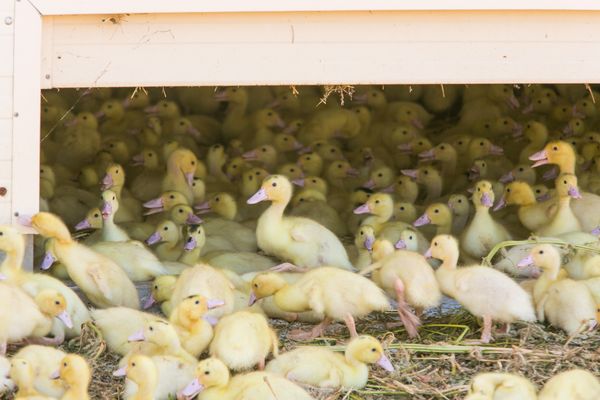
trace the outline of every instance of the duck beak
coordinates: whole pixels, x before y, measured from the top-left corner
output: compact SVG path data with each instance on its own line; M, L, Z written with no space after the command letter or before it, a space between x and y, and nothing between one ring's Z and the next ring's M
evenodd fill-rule
M114 183L112 176L110 174L106 174L103 178L102 183L102 188L101 188L103 191L108 189L112 187Z
M197 246L197 244L196 240L192 237L190 237L186 242L184 246L184 250L186 251L190 251L194 250Z
M19 215L17 219L18 223L23 226L33 228L32 216L30 215Z
M402 175L403 175L416 179L418 175L418 170L416 169L402 169L401 171Z
M60 378L60 370L55 370L49 377L50 379L55 380Z
M418 218L418 219L413 222L413 226L417 227L427 225L431 223L431 218L430 220L429 216L425 213Z
M511 171L510 171L499 178L499 182L503 183L504 184L512 182L515 180L515 176L513 172Z
M208 213L211 211L211 207L209 202L207 201L205 202L200 204L194 207L199 214L203 214Z
M539 167L537 166L545 165L549 163L548 156L547 152L545 150L541 150L541 151L535 153L529 157L529 160L534 161L536 162L532 165L532 168Z
M423 130L424 128L424 126L422 122L417 118L414 118L410 121L413 126L420 130Z
M506 207L506 201L505 196L503 196L493 209L493 211L497 211L505 207Z
M261 188L251 197L247 200L247 204L256 204L262 201L268 200L268 195L265 189Z
M346 172L346 176L349 177L357 177L361 174L360 173L356 168L349 168Z
M128 337L128 341L131 342L145 341L145 337L143 329L134 333Z
M304 148L304 145L300 142L296 140L293 144L293 149L297 151Z
M99 111L94 114L94 115L98 120L102 118L106 115L104 111Z
M158 112L158 106L156 105L153 106L145 107L144 112L150 114L154 114Z
M395 370L391 362L386 356L382 354L382 355L378 361L377 360L377 364L385 370L389 372L394 372Z
M73 324L69 314L68 314L66 310L57 315L57 317L66 327L70 329L73 328Z
M591 235L592 234L597 236L600 235L600 227L598 227L594 229L591 231Z
M570 186L568 190L568 195L573 198L576 199L581 199L582 197L578 188L576 187Z
M375 188L376 184L373 179L370 179L361 186L364 188L366 188L372 190Z
M187 133L193 136L197 139L200 139L202 136L201 132L199 130L192 126L189 126L185 133Z
M0 273L0 281L3 281L8 279L8 277L4 274Z
M431 248L430 248L425 252L424 257L427 258L433 258L431 250Z
M202 318L212 326L216 326L219 321L217 317L209 315L204 315Z
M229 101L229 97L226 91L219 91L214 94L214 99L219 102L225 102Z
M304 187L305 181L304 177L299 179L296 179L292 180L292 183L300 187Z
M256 150L252 150L247 152L242 155L242 158L247 161L253 161L258 160L258 153Z
M519 101L514 94L511 94L511 95L507 100L509 107L513 109L516 109L520 107L520 103Z
M77 231L78 231L91 228L91 226L90 222L86 219L83 220L76 225L74 229Z
M522 268L525 267L529 266L534 265L534 261L532 256L530 255L528 255L528 256L524 258L517 263L517 266Z
M189 225L197 225L202 223L204 221L193 213L189 213L186 219L186 224Z
M536 198L537 201L539 202L543 202L550 199L550 193L546 192L548 193L545 193Z
M364 246L368 251L372 251L373 250L373 246L375 239L375 238L371 236L367 236L369 237L366 237L364 242Z
M196 378L185 387L180 393L181 394L190 398L192 398L204 390L204 386L199 382L198 378Z
M504 154L504 149L501 147L496 145L492 145L490 148L490 152L492 155L496 155L499 156Z
M164 203L162 198L160 197L143 203L143 207L148 208L155 209L160 208L160 210L161 212L164 207Z
M190 188L193 184L195 175L194 172L189 172L184 174L185 176L186 181L189 187L190 185Z
M366 104L368 99L368 95L365 93L362 94L354 95L352 99L352 102L357 105L362 105Z
M121 377L126 376L126 367L122 367L115 371L114 371L112 375L115 377Z
M41 266L40 264L40 269L44 270L48 270L54 263L56 260L54 256L49 252L46 252L42 261Z
M207 305L208 309L213 309L224 306L225 304L226 303L222 300L218 299L211 299L207 300Z
M395 192L395 185L391 185L381 190L381 192L390 194Z
M111 203L105 202L104 201L103 206L101 211L103 219L107 220L112 213L113 212Z
M257 300L257 297L253 290L252 292L251 290L248 303L248 306L251 306L255 304Z
M534 106L533 102L528 105L522 110L522 114L529 114L534 111Z
M400 239L396 242L395 247L395 248L399 250L402 249L406 249L407 247L407 246L404 240Z
M409 153L412 151L412 147L413 147L411 143L404 143L397 146L398 150L399 150L404 153Z
M555 179L557 176L558 178L559 168L557 167L553 167L553 168L545 172L542 177L544 181L549 181Z
M149 244L149 246L157 243L162 240L162 238L159 232L155 232L145 241L148 246Z
M132 165L135 166L143 166L144 164L144 158L143 154L138 154L134 156L133 155L132 161L133 159Z
M422 152L418 154L418 157L424 160L429 161L435 160L435 151L433 148Z
M367 214L371 212L370 208L367 202L364 204L358 207L353 210L353 213L358 215L359 214Z
M485 192L482 195L481 199L481 203L484 207L488 207L489 208L493 206L493 201L492 201L490 196L489 193Z
M278 117L276 122L276 126L280 129L284 129L286 126L286 124L284 120L280 117Z
M144 300L142 306L144 310L148 309L153 306L156 301L153 295L151 294L149 294Z

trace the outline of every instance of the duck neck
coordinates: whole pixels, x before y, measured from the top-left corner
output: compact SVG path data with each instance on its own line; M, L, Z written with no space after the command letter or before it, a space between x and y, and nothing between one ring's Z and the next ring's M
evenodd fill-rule
M286 207L290 199L285 200L281 200L273 201L269 207L262 215L259 220L263 220L266 222L270 221L277 222L281 221Z
M178 261L185 264L190 265L194 265L198 262L201 253L202 247L198 246L196 246L193 250L189 251L184 250L180 257Z
M310 308L307 297L303 291L292 285L285 283L283 283L281 287L274 295L275 304L283 310L290 312L301 312L309 310Z
M448 223L442 224L437 225L436 234L436 235L447 234L451 234L452 228L452 219L450 219L450 221Z
M350 369L344 375L345 381L360 382L367 382L368 378L369 367L363 362L356 359L349 349L345 353L346 366Z
M69 388L64 394L61 400L88 400L89 398L88 392L86 387L81 385L74 385ZM152 396L140 398L140 400L149 400L153 398ZM139 389L141 391L141 385Z
M557 280L560 269L560 260L554 260L546 263L543 267L542 273L535 283L533 291L533 296L535 303L539 302L544 294L547 290L549 286Z
M20 239L18 244L16 241L15 244L12 248L5 250L5 258L0 267L1 272L9 277L13 276L21 271L21 266L23 261L24 255L24 244L22 239Z
M425 182L425 186L427 191L427 198L433 201L440 198L442 193L443 185L443 183L441 177L440 178L434 179L429 180Z

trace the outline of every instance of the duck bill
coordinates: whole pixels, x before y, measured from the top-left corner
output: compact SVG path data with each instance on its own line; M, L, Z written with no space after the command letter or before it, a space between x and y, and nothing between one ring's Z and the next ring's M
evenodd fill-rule
M162 210L164 207L164 203L162 198L160 197L143 203L143 207L153 209L160 208L162 212Z
M506 200L504 196L503 196L498 203L494 206L493 211L497 211L505 207L506 207Z
M133 155L132 161L133 159L132 165L135 166L143 166L144 164L144 158L143 154L138 154L134 156Z
M209 202L207 200L206 202L199 204L194 207L196 211L200 214L205 214L211 212L211 207Z
M76 231L80 231L86 229L90 229L91 227L91 226L90 222L86 219L84 219L84 220L78 223L74 228Z
M99 120L104 117L106 116L104 115L106 115L104 111L99 111L95 113L94 116Z
M225 304L226 303L222 300L218 299L211 299L207 300L207 308L209 309L213 309L224 306Z
M349 168L346 172L346 177L354 178L359 176L360 175L360 171L359 171L355 168Z
M103 206L101 211L102 217L105 220L109 218L113 211L112 209L112 205L109 203L104 201Z
M389 194L394 193L395 189L395 185L391 185L381 190L380 191L384 193L388 193Z
M280 129L284 129L286 126L286 124L284 120L280 117L278 117L276 123L276 127Z
M520 107L520 103L519 101L513 93L507 100L508 105L512 110L517 109Z
M303 178L299 178L301 179L296 179L292 180L292 183L297 186L302 187L304 187L305 183L305 179Z
M431 161L435 160L435 151L433 148L422 152L418 154L418 157L426 161Z
M55 380L60 378L60 370L56 370L48 377L52 380Z
M225 102L229 101L229 97L226 91L219 91L215 93L213 97L216 101L221 102Z
M376 184L373 179L369 179L369 180L361 185L364 188L372 190L375 188Z
M412 151L412 147L413 147L411 143L404 143L397 146L398 150L403 153L405 154L407 153L411 153Z
M304 147L304 145L300 142L296 140L293 144L293 150L297 151L303 149Z
M114 371L112 375L115 377L121 377L126 376L127 371L126 367L122 367L115 371Z
M377 360L377 365L389 372L394 372L395 370L391 362L386 356L382 354L382 355L378 361Z
M157 105L153 105L155 106L150 106L145 108L144 111L145 113L150 114L156 114L158 112L159 108Z
M145 337L143 329L134 333L128 337L128 341L131 342L135 342L144 341L145 339Z
M369 96L365 93L362 94L354 95L352 99L352 102L357 105L363 105L367 104L368 97Z
M48 270L54 263L56 260L54 256L49 252L46 252L42 261L41 266L40 264L40 269L44 270Z
M600 227L598 227L594 229L591 232L591 234L598 236L600 235Z
M202 223L204 221L193 213L189 213L186 219L186 224L189 225L197 225Z
M200 131L196 128L192 126L189 126L185 132L193 136L194 138L199 139L203 136L202 135Z
M251 197L247 200L247 204L256 204L260 202L268 200L268 195L265 189L261 188Z
M197 243L195 239L191 237L190 237L188 241L185 242L184 249L186 251L190 251L194 250L197 246Z
M568 190L568 194L571 198L576 199L581 199L582 197L582 196L578 188L576 187L570 186Z
M102 182L102 188L101 188L103 191L109 189L113 186L114 182L112 176L109 174L107 174L103 177Z
M546 151L545 150L541 150L541 151L535 153L530 156L528 160L535 161L535 162L532 166L532 168L539 167L539 166L549 164L548 155Z
M534 265L534 261L532 256L530 255L528 255L528 256L519 261L517 264L518 267L522 268Z
M550 193L547 192L535 198L539 202L544 202L550 199L551 197Z
M148 309L154 305L156 301L153 295L151 294L149 294L144 300L142 305L143 309Z
M431 218L430 220L429 216L425 213L418 218L418 219L413 222L413 226L417 227L427 225L431 223Z
M413 126L420 130L423 130L424 128L424 126L422 122L417 118L414 118L410 121Z
M408 248L404 240L401 239L395 244L395 248L399 250Z
M401 171L402 175L403 175L416 179L418 175L418 170L414 169L402 169Z
M498 156L500 156L504 154L504 149L501 147L496 145L492 145L490 148L490 154Z
M198 378L196 378L185 387L180 393L181 394L188 397L188 398L192 398L197 395L204 390L204 386L199 382Z
M193 185L194 181L195 173L193 172L189 172L184 174L185 176L186 181L188 185L189 186L191 187Z
M365 237L364 246L368 251L372 251L375 239L374 237L370 236L369 235L366 239Z
M162 238L159 232L155 232L145 241L147 245L153 245L161 241L162 239Z
M369 205L366 203L354 209L353 212L355 214L367 214L371 212Z
M548 181L553 180L557 177L558 177L559 169L558 167L554 167L544 173L542 177L544 181Z
M515 176L513 172L511 171L510 171L499 178L499 182L506 184L514 181L515 180Z
M216 326L219 321L217 317L210 315L204 315L202 318L212 326Z
M484 192L481 197L481 204L485 207L489 208L493 206L493 202L489 193L485 192Z
M73 324L71 319L70 316L66 310L56 316L66 327L70 329L73 328Z
M258 300L256 295L253 290L252 292L251 290L248 303L249 306L253 306L256 302Z
M429 249L424 253L424 257L427 258L433 258L431 248L427 248Z
M256 150L252 150L242 154L242 158L247 161L254 161L258 160L258 153Z
M529 104L524 108L522 110L522 114L526 114L525 115L532 113L534 110L534 106L533 102Z

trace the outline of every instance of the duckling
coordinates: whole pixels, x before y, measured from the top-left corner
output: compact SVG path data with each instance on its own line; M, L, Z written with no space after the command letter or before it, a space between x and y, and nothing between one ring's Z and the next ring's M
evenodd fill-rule
M162 183L161 189L163 192L168 191L177 191L184 195L189 205L194 201L194 195L191 187L193 182L198 162L196 156L189 150L181 148L176 150L171 153L167 161L167 171Z
M230 369L238 371L252 369L256 364L262 371L265 366L265 360L269 353L278 356L278 339L276 334L269 325L267 320L263 315L246 311L239 311L222 318L214 328L214 337L210 345L209 351L211 356L218 358L226 364Z
M219 400L254 399L268 399L274 397L280 400L315 400L306 391L290 381L276 374L265 372L253 372L235 375L232 379L226 365L217 358L212 357L199 362L196 368L196 376L178 395L192 398L197 395L199 400Z
M592 400L600 397L600 383L595 375L585 370L579 369L574 369L557 374L547 382L539 393L538 400L572 399L573 400Z
M394 205L393 219L407 224L411 224L415 220L417 219L418 213L417 208L414 204L406 202L396 202Z
M169 275L165 275L156 278L152 284L151 291L144 300L143 308L147 309L151 307L156 303L161 304L161 309L164 315L170 315L172 308L170 303L170 299L174 288L178 278L177 276Z
M4 260L0 266L0 273L5 275L11 284L18 286L34 298L43 291L47 289L54 290L62 295L66 301L66 310L73 324L70 329L62 324L54 324L53 329L57 331L59 336L64 335L67 339L80 335L82 324L90 320L90 315L86 306L78 295L71 289L59 280L44 274L30 273L22 270L25 247L24 237L14 228L6 226L0 226L0 251L4 252L5 256Z
M428 309L439 305L441 301L441 293L432 268L423 256L412 251L404 250L395 251L393 244L386 240L376 240L373 246L373 255L374 263L360 273L363 275L373 271L373 280L386 291L389 296L397 298L398 307L397 311L407 331L411 337L417 336L417 328L420 324L419 317L424 309ZM406 303L414 307L417 315L411 315L407 308Z
M222 306L222 301L218 300L209 300L200 295L195 295L187 298L177 305L170 315L169 321L175 327L181 342L183 348L195 357L199 357L207 348L213 337L213 331L211 323L214 319L205 315L209 309Z
M575 215L571 207L571 199L578 199L582 198L577 185L577 176L570 174L563 174L555 180L556 194L558 197L558 206L551 221L537 230L536 234L542 236L554 236L566 233L582 231L582 225Z
M104 177L102 181L102 190L111 190L116 195L116 199L120 204L120 211L116 210L115 213L115 221L120 222L141 221L142 208L140 202L124 189L125 181L125 171L121 165L112 163L107 166Z
M535 283L533 294L536 305L537 317L542 323L547 319L551 324L564 330L570 335L575 335L585 330L592 330L596 325L596 304L591 293L583 282L569 279L559 279L558 275L561 265L561 256L553 245L543 244L533 248L529 256L519 262L519 266L527 266L533 264L542 269L542 274Z
M467 196L460 194L454 194L449 197L447 205L450 209L452 213L452 226L451 233L454 235L459 235L464 229L467 223L471 210L469 202Z
M424 214L413 222L413 226L418 227L430 224L436 225L436 235L443 234L451 234L453 223L453 215L450 209L450 207L443 203L433 203L427 207Z
M114 218L120 208L120 205L116 193L110 190L105 190L102 194L103 205L100 211L102 216L103 222L101 230L100 239L105 242L125 242L130 240L129 235L121 228L115 224Z
M507 373L499 373L490 372L486 373L479 373L472 379L467 396L466 395L465 400L510 399L517 400L537 400L536 388L529 380L518 375Z
M457 241L451 235L440 235L433 238L431 246L425 257L431 257L441 260L442 264L435 272L441 291L445 294L455 299L472 314L483 318L484 326L481 337L481 342L488 343L491 339L492 320L496 320L509 324L517 320L532 322L536 320L534 309L530 297L519 285L506 275L489 267L479 266L464 267L457 269L459 253Z
M65 392L65 388L60 380L52 379L51 375L58 370L63 359L66 355L66 353L58 349L49 346L33 345L29 345L19 350L13 357L13 359L18 359L27 361L31 369L33 384L33 388L43 395L50 396L54 398L60 398Z
M196 363L196 358L183 349L175 328L169 323L160 319L156 319L145 322L143 327L128 337L128 341L133 342L143 342L141 346L129 352L122 362L126 362L131 355L139 353L149 356L154 356L159 355L176 357L186 363Z
M91 381L91 372L89 364L82 356L75 354L68 354L61 361L59 370L55 372L54 376L59 378L66 385L66 391L60 400L89 400L88 388Z
M195 373L195 363L186 363L175 357L169 356L156 356L150 357L140 354L135 354L128 358L127 365L114 372L113 377L127 376L127 380L125 385L124 396L125 400L136 400L163 399L174 398L178 391L182 390L190 380L194 379Z
M157 152L151 149L144 149L141 153L133 157L134 166L141 166L143 169L136 175L131 184L131 191L141 201L146 202L161 195L162 176L162 172L159 158Z
M52 214L43 212L32 216L31 226L43 236L49 239L47 243L47 250L41 269L48 269L56 259L64 264L70 277L96 306L105 307L124 305L132 308L139 309L139 301L136 289L123 270L111 260L76 242L72 239L67 228L59 218Z
M405 169L401 170L402 174L414 179L420 185L424 186L427 194L422 203L430 203L440 198L443 191L443 181L442 177L437 169L430 165L426 165L416 169Z
M286 217L282 215L292 196L292 186L288 179L278 174L264 179L260 189L246 202L253 204L267 200L272 201L271 206L259 217L256 233L258 245L264 252L293 263L300 267L313 268L322 265L330 265L350 270L354 269L343 246L334 234L318 223L309 219L297 217Z
M181 240L181 235L180 230L175 223L169 220L165 220L158 224L154 233L146 239L145 243L150 246L158 243L158 246L155 247L154 252L161 261L176 261L182 256L184 245Z
M34 388L33 376L33 372L31 367L27 361L22 359L14 358L11 361L10 373L9 374L12 380L18 388L17 392L14 396L15 400L53 400L56 398L42 395Z
M59 292L49 289L41 290L33 299L19 288L1 283L0 290L1 301L5 311L1 316L3 329L0 333L0 354L5 353L7 343L30 337L42 343L58 345L64 341L64 329L59 329L52 319L56 318L68 328L72 329L73 325L69 315L66 311L66 300ZM53 334L54 339L44 338L48 334ZM14 303L20 303L18 307Z
M310 332L300 332L290 333L289 337L294 337L300 339L311 339L320 335L332 320L345 322L352 336L357 336L354 324L354 318L364 316L374 311L380 311L389 309L389 303L384 293L371 281L361 276L342 269L331 267L320 267L306 272L295 284L288 284L282 277L275 273L266 273L256 276L252 282L252 290L250 304L261 298L274 296L275 304L285 311L298 312L312 310L326 316L325 320Z
M282 375L293 381L313 386L327 388L360 389L366 385L369 373L368 364L376 364L389 372L393 372L394 368L390 360L386 357L380 342L372 336L362 335L351 339L346 347L344 355L332 351L324 347L301 346L282 354L267 364L266 371Z
M289 215L299 217L308 218L320 223L339 237L347 235L347 227L335 209L328 205L326 195L319 191L314 189L304 189L296 194L292 200L292 209Z
M486 256L495 245L503 241L510 240L511 237L506 228L494 220L490 215L489 211L494 202L494 194L490 181L481 181L476 184L472 200L475 210L475 214L472 220L463 232L460 241L462 250L470 257L477 259Z
M353 263L357 269L362 270L370 265L372 260L371 254L375 240L375 235L373 227L369 225L363 225L359 227L355 235L355 244L357 251L357 258Z

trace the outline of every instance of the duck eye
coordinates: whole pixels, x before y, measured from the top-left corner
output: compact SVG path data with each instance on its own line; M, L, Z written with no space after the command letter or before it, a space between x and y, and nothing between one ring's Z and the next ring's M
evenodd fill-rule
M567 184L567 181L565 180L562 182L565 184Z
M565 112L568 110L566 108L562 108L562 111Z
M443 146L440 146L440 150L445 150L445 146L441 145Z
M508 123L507 119L506 121L505 119L503 122L504 125L507 125Z
M199 299L198 301L197 299L194 303L194 304L199 305L200 303Z
M197 163L195 161L191 161L191 165L195 165Z
M439 209L435 209L434 212L435 213L439 213Z
M210 371L205 371L204 374L206 375L210 375Z
M158 290L158 285L155 285L154 288L156 290Z
M87 120L87 116L83 116L83 120Z
M509 189L508 187L506 190L507 193L510 193L511 191L510 187Z
M272 184L272 187L276 187L277 185L276 181L275 183L274 181Z
M382 177L383 175L384 174L380 173L379 172L378 177Z
M339 164L337 165L338 169L341 169L343 167L341 166L343 165Z
M163 229L164 231L168 231L168 227L164 227Z
M149 328L150 331L154 331L154 329L151 325Z
M311 159L311 157L306 157L305 159L308 161L312 160Z
M95 215L94 213L94 217L97 218L99 217L99 214L96 213Z
M480 146L484 146L484 142L480 142Z
M312 183L316 184L318 182L314 179L313 178Z
M113 201L117 199L113 196L112 199Z
M554 151L557 151L558 149L557 145L556 147L555 145L553 148Z
M259 286L256 282L253 286L254 288L258 288Z
M463 143L464 142L460 141L459 140L458 145L462 145Z
M428 170L424 170L424 174L427 175L428 175Z
M60 301L56 300L55 303L55 305L60 305L61 304Z
M136 363L134 362L132 362L131 366L134 367L136 366Z
M182 126L184 126L186 124L182 121L180 121L179 125Z
M403 207L402 205L400 208L401 211L404 211L405 209L404 205Z
M63 364L64 367L67 367L68 365L67 361L66 363L65 361Z
M267 115L268 116L272 116L272 112L268 112Z
M489 124L485 124L484 126L487 130L488 128L489 130L490 126Z
M462 199L460 199L459 198L458 203L462 203Z
M251 181L253 180L253 176L251 174L249 177L248 175L248 180Z
M477 191L480 192L482 190L479 188L477 188Z
M371 350L372 352L376 352L376 348L372 348Z
M541 250L540 249L539 254L544 254L544 252L545 251Z
M438 246L438 243L436 242L434 242L434 246Z
M378 200L376 200L375 203L378 204L381 202Z
M412 240L413 238L413 236L409 236L409 240Z
M258 171L254 174L257 176L258 176L262 173L259 171Z
M524 169L522 167L518 169L519 172L523 172Z
M364 232L362 231L360 231L360 235L364 235Z
M183 209L179 209L179 211L178 209L179 213L183 213L184 212Z

